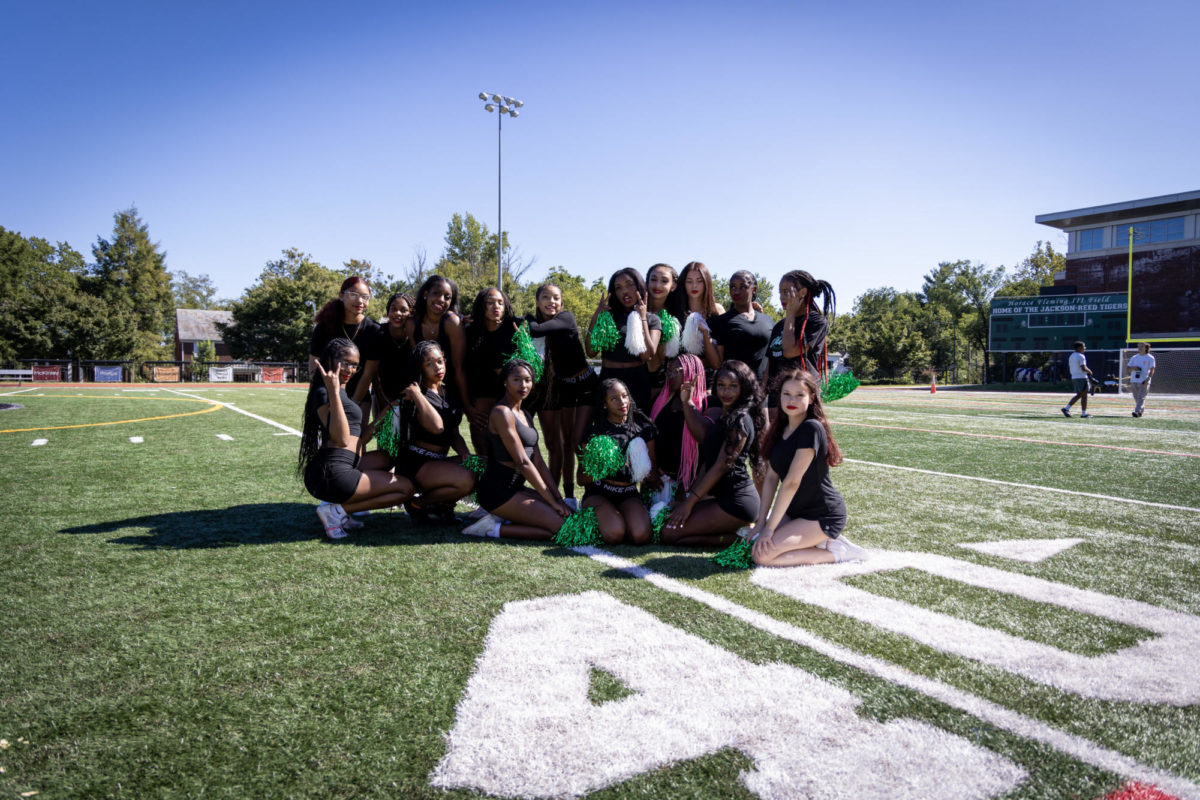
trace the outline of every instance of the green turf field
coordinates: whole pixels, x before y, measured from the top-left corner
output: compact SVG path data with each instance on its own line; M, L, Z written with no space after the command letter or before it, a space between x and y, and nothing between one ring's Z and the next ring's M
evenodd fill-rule
M867 563L733 573L711 565L708 553L661 547L579 550L469 538L452 528L412 527L403 513L377 513L345 545L328 544L295 470L303 387L37 388L0 387L0 401L23 406L0 412L3 513L0 517L0 797L342 797L851 798L1099 798L1132 782L1200 800L1200 399L1151 395L1144 418L1130 418L1132 401L1110 395L1092 398L1090 421L1060 415L1064 395L861 388L829 409L847 462L832 472L851 512L847 536L873 553Z

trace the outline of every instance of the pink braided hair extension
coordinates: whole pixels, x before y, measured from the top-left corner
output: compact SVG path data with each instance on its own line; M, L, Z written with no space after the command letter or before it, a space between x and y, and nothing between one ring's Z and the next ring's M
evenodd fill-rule
M681 354L677 357L681 368L683 382L696 381L691 402L696 411L702 411L707 407L708 395L704 365L698 356L690 354ZM683 430L679 480L685 490L689 489L696 476L699 463L698 442L693 438L685 423ZM653 403L650 419L655 420L671 399L669 381L667 381Z

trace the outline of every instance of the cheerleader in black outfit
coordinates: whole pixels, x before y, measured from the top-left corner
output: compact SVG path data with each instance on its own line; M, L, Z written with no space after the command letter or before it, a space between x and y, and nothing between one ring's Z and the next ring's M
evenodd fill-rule
M555 535L571 511L550 481L549 471L537 447L538 437L531 414L522 408L522 404L532 391L534 382L532 365L520 359L514 359L505 363L500 375L505 394L491 411L487 433L489 452L486 470L479 481L476 494L480 504L489 514L462 530L469 535L549 541ZM524 488L526 479L533 488Z
M405 388L417 378L417 374L410 372L412 343L409 337L408 326L414 303L413 297L406 293L395 293L390 296L387 303L387 323L381 326L378 344L376 349L379 357L375 388L377 412L399 399Z
M641 499L629 459L615 474L595 482L580 469L579 479L585 486L583 508L594 508L603 541L610 546L627 541L632 544L641 545L650 542L651 530L648 511ZM646 444L647 467L653 467L655 456L654 441L657 428L634 404L624 383L617 379L602 380L599 395L602 399L595 411L588 438L600 435L611 436L623 453L629 453L630 444L637 438Z
M537 314L525 317L536 346L539 339L544 343L545 373L536 409L549 455L549 470L556 486L561 485L566 503L574 503L575 448L578 444L577 421L594 405L599 378L587 362L576 321L572 313L564 308L561 288L553 283L545 283L536 290Z
M601 379L617 378L626 384L634 401L642 408L649 408L651 401L650 378L647 364L655 355L661 336L662 320L648 312L646 286L640 274L631 267L619 270L611 276L608 286L608 293L599 303L589 326L589 335L585 341L588 356L600 355L602 359ZM610 312L620 337L613 349L600 353L592 349L590 332L603 312ZM629 325L641 326L641 352L632 352L627 348Z
M781 415L770 425L763 446L769 453L769 468L764 479L759 512L751 537L755 540L751 558L760 566L790 566L864 560L868 554L841 535L846 523L845 503L829 478L829 468L841 463L842 457L823 410L816 376L806 371L793 370L780 375L779 400Z
M836 296L832 286L826 281L816 279L805 270L793 270L784 274L779 283L780 300L784 310L784 317L773 327L767 353L768 363L768 384L775 386L779 375L786 370L803 369L821 378L826 369L826 340L829 328L836 313ZM772 422L778 413L773 394L769 404ZM817 304L817 298L822 298L821 306Z
M668 307L684 326L681 343L683 351L699 356L705 363L711 383L712 373L721 362L710 328L712 322L726 310L716 300L711 274L703 262L693 261L686 264L680 274L677 287L668 301ZM689 319L694 314L699 315L690 328Z
M648 314L658 315L667 314L675 315L670 306L671 295L678 288L678 274L670 264L656 263L648 270L646 276ZM647 364L651 379L651 395L656 397L666 383L665 365L668 359L679 354L679 343L668 353L669 342L665 329L654 355ZM677 338L682 332L683 320L676 318L678 329Z
M373 434L373 428L363 425L363 412L347 395L346 386L360 363L360 353L350 340L338 338L328 344L315 364L304 411L301 446L298 461L298 471L303 477L306 489L321 502L316 509L329 539L345 539L347 530L362 527L362 523L348 516L358 511L396 506L413 495L413 484L406 478L393 475L389 456L381 451L364 452L366 444Z
M477 293L466 330L466 356L465 369L470 405L466 406L473 446L477 453L485 452L489 411L503 395L504 391L499 375L504 362L514 352L513 335L517 329L517 324L509 299L497 288L486 288Z
M431 340L417 345L412 354L410 372L420 375L420 383L412 382L403 390L399 416L401 432L400 441L401 450L396 458L396 474L404 476L414 483L420 495L405 505L415 521L436 516L443 522L448 515L452 520L454 502L470 493L475 488L475 479L470 470L449 458L451 446L465 457L467 449L459 430L462 412L448 402L445 392L446 359L439 345Z
M675 507L662 533L663 543L711 547L725 546L732 542L736 531L753 523L759 512L759 497L747 468L747 461L753 462L757 471L760 459L757 443L765 422L757 380L749 368L740 361L726 361L717 369L715 394L721 405L721 416L714 420L699 413L690 402L695 384L686 382L680 390L685 417L689 430L701 443L702 475Z
M457 313L458 301L457 285L449 279L439 275L431 275L418 290L412 315L407 324L408 337L413 346L423 341L432 340L437 342L448 360L446 379L446 396L451 405L456 405L469 415L472 411L467 392L465 373L465 356L466 350L463 320Z
M350 276L341 285L338 297L326 303L315 316L309 351L309 373L314 375L319 362L319 357L330 342L338 338L344 338L352 342L365 362L349 382L347 391L363 412L364 418L369 419L371 410L368 395L375 377L378 365L377 347L380 337L380 326L367 315L372 292L365 280L358 276Z

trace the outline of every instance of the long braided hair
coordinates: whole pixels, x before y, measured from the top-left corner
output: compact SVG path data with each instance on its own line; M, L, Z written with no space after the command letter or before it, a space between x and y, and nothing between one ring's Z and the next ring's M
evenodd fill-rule
M301 444L298 457L297 474L302 476L308 464L313 462L323 443L321 433L322 427L317 412L320 405L317 398L317 389L325 387L319 373L314 372L310 379L309 389L303 413ZM322 368L329 372L335 370L335 364L351 353L357 353L358 349L353 342L345 338L335 338L328 343L318 358Z
M680 366L682 382L695 381L695 388L692 395L691 403L697 411L703 412L708 404L708 390L704 365L698 356L684 353L673 359ZM699 466L699 444L692 435L685 424L683 430L678 480L685 490L689 490L696 477ZM655 420L670 401L673 395L667 380L653 404L650 416L651 420ZM670 368L670 360L666 368Z
M823 303L819 311L826 319L828 325L832 325L836 312L836 295L829 281L815 279L808 271L796 269L785 273L780 280L780 284L787 282L798 288L804 288L806 292L806 306L798 337L802 350L801 357L801 366L805 369L809 368L807 363L809 352L805 338L808 319L814 309L814 300L818 297L823 297ZM820 341L820 363L813 366L820 375L824 376L827 370L827 336Z

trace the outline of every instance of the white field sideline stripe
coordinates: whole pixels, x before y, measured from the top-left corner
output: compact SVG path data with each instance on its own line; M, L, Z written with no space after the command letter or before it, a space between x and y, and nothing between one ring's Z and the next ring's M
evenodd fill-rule
M1050 746L1082 762L1146 784L1152 784L1183 799L1200 800L1200 787L1184 779L1141 763L1124 755L939 681L912 673L908 670L880 659L851 650L790 624L737 604L723 597L683 583L593 547L572 548L608 566L646 580L661 589L695 601L747 623L758 629L808 648L827 657L888 681L914 690L959 709L998 728Z
M29 388L20 389L10 392L6 392L1 395L0 396L9 396L19 394L26 392L33 391L36 387L27 387Z
M924 418L946 418L964 421L990 419L1008 421L1020 421L1031 424L1062 426L1061 419L1032 420L1027 417L1028 412L1014 411L1012 415L992 414L963 414L923 412L894 409L890 410L844 406L844 412L856 411L868 414L891 414L913 416ZM1144 427L1140 425L1120 428L1122 436L1158 434L1195 435L1191 432L1173 429L1163 429ZM891 421L887 415L880 417L865 417L877 421ZM838 421L835 417L832 422Z
M179 395L192 398L219 405L275 427L295 436L302 436L301 432L282 424L236 407L234 404L214 399L186 393L175 390L167 390Z
M1100 494L1020 483L967 475L949 473L849 458L844 458L845 462L881 468L915 472L925 474L980 482L1004 486L1093 498L1118 502L1175 510L1200 513L1200 508L1176 505L1111 496Z

